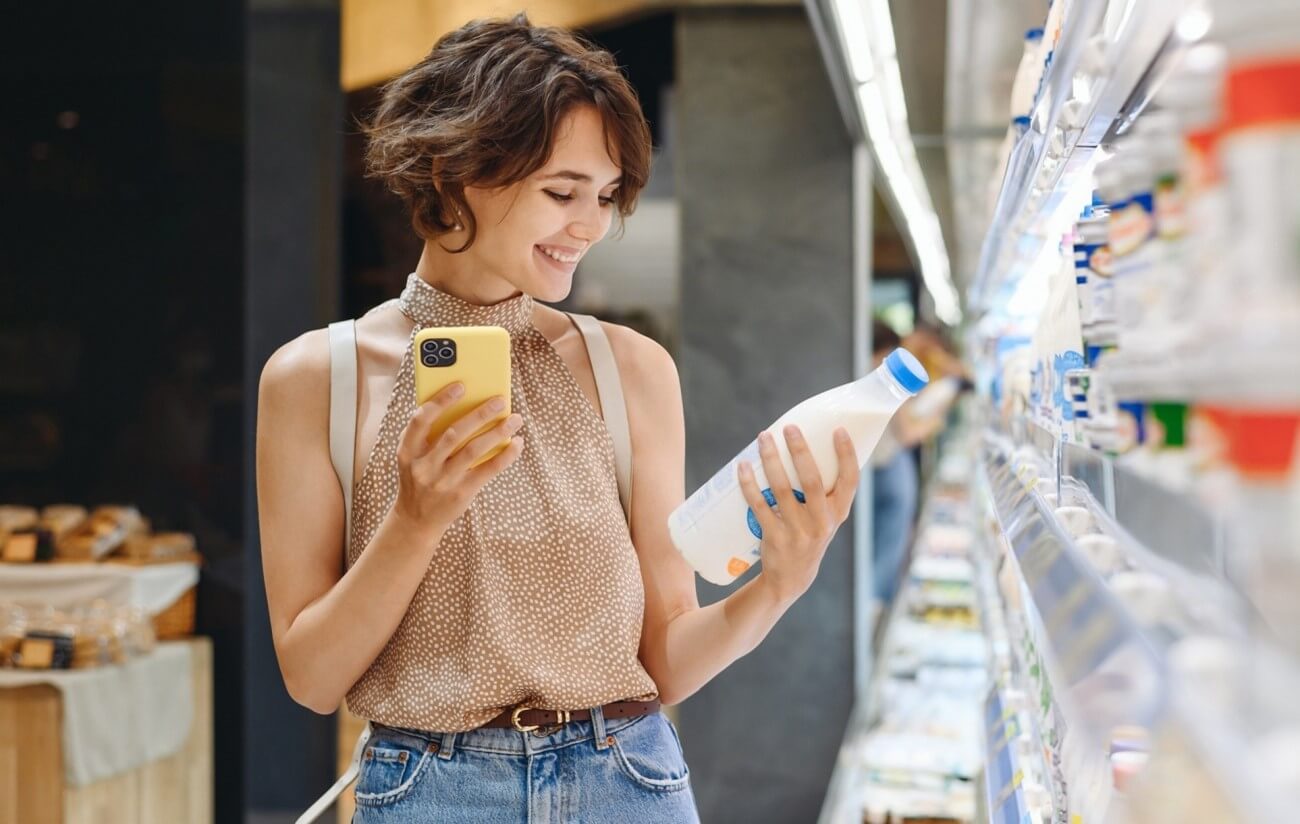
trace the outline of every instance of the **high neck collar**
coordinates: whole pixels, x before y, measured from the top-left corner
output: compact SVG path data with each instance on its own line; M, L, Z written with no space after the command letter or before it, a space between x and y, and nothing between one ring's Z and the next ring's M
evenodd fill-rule
M533 329L533 298L525 294L488 306L472 304L439 289L412 273L399 299L400 310L415 322L417 328L444 326L498 326L504 328L512 335L521 335Z

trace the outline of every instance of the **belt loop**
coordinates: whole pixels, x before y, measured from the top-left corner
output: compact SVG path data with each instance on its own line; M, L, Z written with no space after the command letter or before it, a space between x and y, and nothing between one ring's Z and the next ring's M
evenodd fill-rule
M603 711L603 707L597 706L590 709L593 732L594 739L597 751L603 751L609 747Z
M442 732L437 756L444 760L450 760L454 753L456 739L458 734L454 732Z

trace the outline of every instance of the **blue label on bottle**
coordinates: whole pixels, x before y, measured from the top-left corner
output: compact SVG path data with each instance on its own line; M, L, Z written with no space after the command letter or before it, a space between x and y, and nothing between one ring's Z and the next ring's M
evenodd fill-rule
M1066 402L1065 393L1065 373L1071 370L1080 368L1084 366L1084 358L1081 353L1074 351L1067 351L1054 356L1052 398L1053 405L1059 410L1063 419L1067 421L1072 420L1074 415L1072 405Z
M763 536L762 530L755 513L751 506L747 511L747 520L748 526L752 534L757 538L761 540ZM776 498L770 487L762 491L763 496L770 508L777 508L777 503ZM796 489L792 490L796 499L801 504L806 502L806 497L801 490Z

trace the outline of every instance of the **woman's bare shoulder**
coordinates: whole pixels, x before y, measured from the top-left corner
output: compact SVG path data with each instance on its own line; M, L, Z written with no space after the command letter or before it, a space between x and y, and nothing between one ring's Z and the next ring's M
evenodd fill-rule
M260 388L261 393L285 391L294 393L311 392L328 387L330 364L328 329L316 329L304 333L280 346L267 361L262 370Z
M678 386L679 380L676 364L672 356L663 345L651 338L628 327L608 322L600 321L610 343L626 389L632 391L643 389L654 392L663 390L667 385Z
M328 389L331 357L328 328L321 328L308 331L285 343L274 352L263 367L261 382L263 392L268 388L282 388L295 392L317 393ZM356 321L356 338L362 361L397 351L399 356L406 337L410 334L411 323L392 301L375 307Z

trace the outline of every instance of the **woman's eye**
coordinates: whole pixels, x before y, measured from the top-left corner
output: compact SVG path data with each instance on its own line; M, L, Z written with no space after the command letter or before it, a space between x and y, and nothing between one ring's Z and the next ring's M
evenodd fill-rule
M562 202L568 202L575 199L574 195L570 194L565 194L548 190L544 190L548 195L557 201ZM607 207L612 205L616 202L614 197L600 197L599 200L602 206Z

